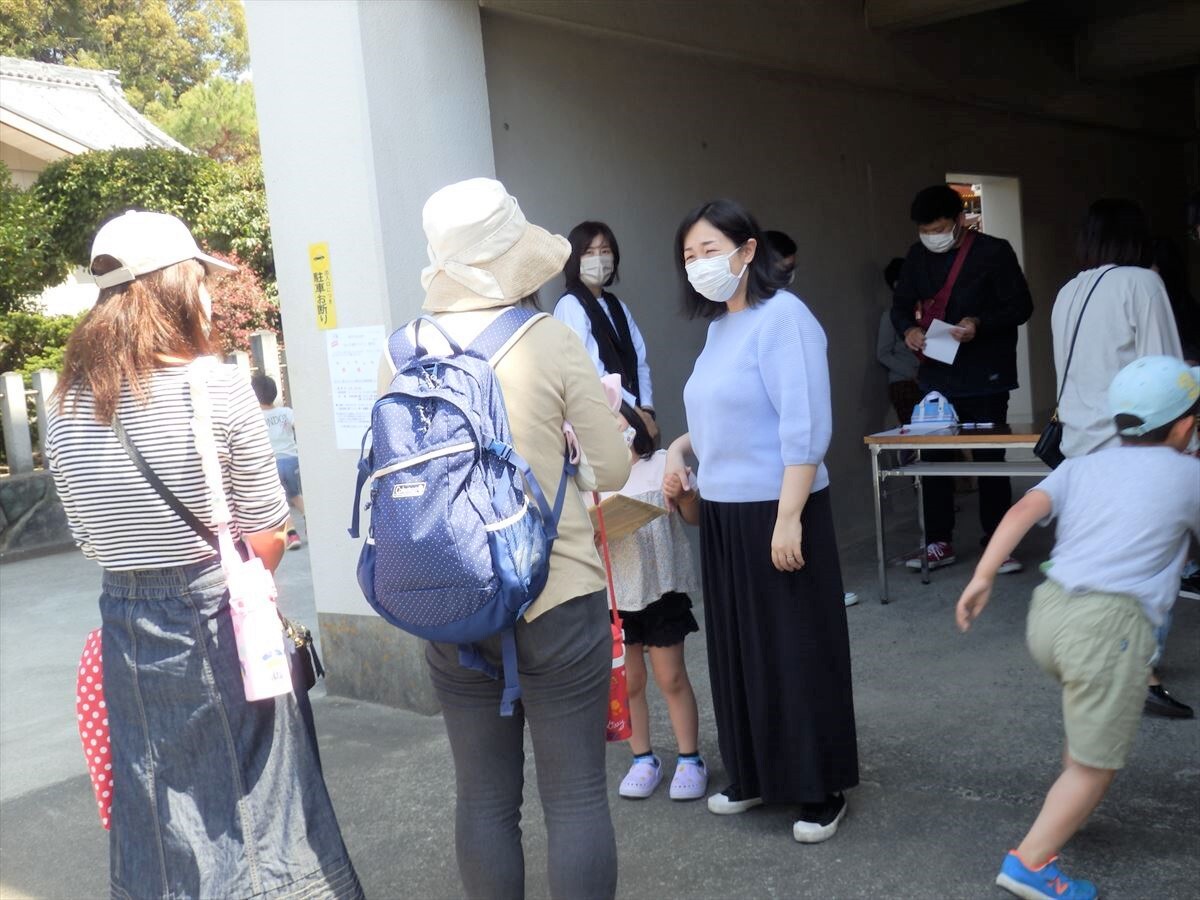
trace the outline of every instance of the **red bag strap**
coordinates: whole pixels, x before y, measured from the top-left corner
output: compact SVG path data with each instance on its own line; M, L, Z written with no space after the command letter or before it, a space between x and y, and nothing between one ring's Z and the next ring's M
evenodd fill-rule
M607 585L613 619L618 628L621 627L621 620L615 600L615 593L611 561L604 518L601 508L601 501L598 492L592 491L593 504L596 510L601 540L600 544L606 573Z
M928 300L918 304L917 317L918 323L925 331L928 327L928 322L943 318L954 286L958 278L968 253L975 239L976 232L967 230L964 234L946 281L934 296Z

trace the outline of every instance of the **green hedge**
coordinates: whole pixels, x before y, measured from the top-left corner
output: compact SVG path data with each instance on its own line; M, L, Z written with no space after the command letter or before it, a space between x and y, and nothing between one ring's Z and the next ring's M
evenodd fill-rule
M65 277L69 268L67 258L59 246L50 237L52 223L42 202L32 191L22 191L13 184L10 170L0 162L0 275L0 314L23 308L28 297L38 294L44 287L58 283Z
M45 208L51 224L51 239L72 263L84 266L88 265L92 238L99 226L114 215L131 207L170 213L190 224L195 223L213 200L229 189L230 179L222 165L209 158L171 150L142 148L90 152L51 163L39 177L32 191Z

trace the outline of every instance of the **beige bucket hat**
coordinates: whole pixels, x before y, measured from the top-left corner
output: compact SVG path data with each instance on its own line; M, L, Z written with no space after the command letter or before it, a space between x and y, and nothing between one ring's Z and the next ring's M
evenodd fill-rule
M430 312L459 312L511 305L534 292L561 271L570 253L569 241L527 221L516 200L498 180L477 177L446 186L431 196L423 208L423 226L427 239L430 265L422 271L422 284L426 291L423 309Z

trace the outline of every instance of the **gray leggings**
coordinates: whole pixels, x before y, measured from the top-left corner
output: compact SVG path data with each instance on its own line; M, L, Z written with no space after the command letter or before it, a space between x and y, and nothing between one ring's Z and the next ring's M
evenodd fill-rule
M524 725L529 721L538 783L548 836L548 873L551 896L557 899L613 898L616 890L617 866L615 839L608 806L605 732L611 663L610 627L604 591L571 599L530 622L519 621L516 632L522 698L512 718L498 715L503 683L459 665L457 645L429 643L425 654L443 713L455 763L457 784L456 823L457 863L468 898L523 898L525 873L520 824L524 779ZM489 662L500 663L498 636L479 645Z

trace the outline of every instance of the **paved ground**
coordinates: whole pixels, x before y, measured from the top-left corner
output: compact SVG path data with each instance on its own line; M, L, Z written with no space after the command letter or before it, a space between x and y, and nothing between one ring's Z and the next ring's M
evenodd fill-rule
M882 607L874 600L873 549L864 545L850 548L843 563L848 583L863 592L863 604L850 610L863 784L850 795L850 816L833 842L805 848L791 840L788 810L760 809L739 817L712 817L701 803L672 804L664 789L647 802L619 801L614 791L629 761L623 746L609 748L609 770L619 847L621 897L1002 898L991 882L1004 851L1020 838L1054 775L1061 739L1057 691L1032 665L1022 643L1027 598L1038 577L1031 572L1002 579L999 594L974 632L964 637L954 631L950 610L974 560L935 574L932 585L894 569L894 604ZM73 670L85 632L96 625L97 569L75 554L62 554L0 567L0 897L91 898L106 895L106 836L97 821L73 723ZM349 847L370 898L451 898L460 894L453 857L453 775L441 720L322 695L315 704L328 780ZM1200 722L1144 721L1132 763L1086 829L1063 855L1067 869L1094 878L1109 898L1194 898L1200 857ZM1178 608L1165 677L1178 696L1200 703L1200 604L1183 601ZM529 896L545 897L545 839L531 770L525 820ZM701 703L702 747L714 769L714 787L722 786L700 637L688 644L688 659ZM306 551L288 554L280 575L291 611L312 621ZM655 746L670 754L673 742L661 702L654 706ZM1031 563L1046 557L1048 535L1039 535L1020 552ZM802 686L780 685L780 703Z

